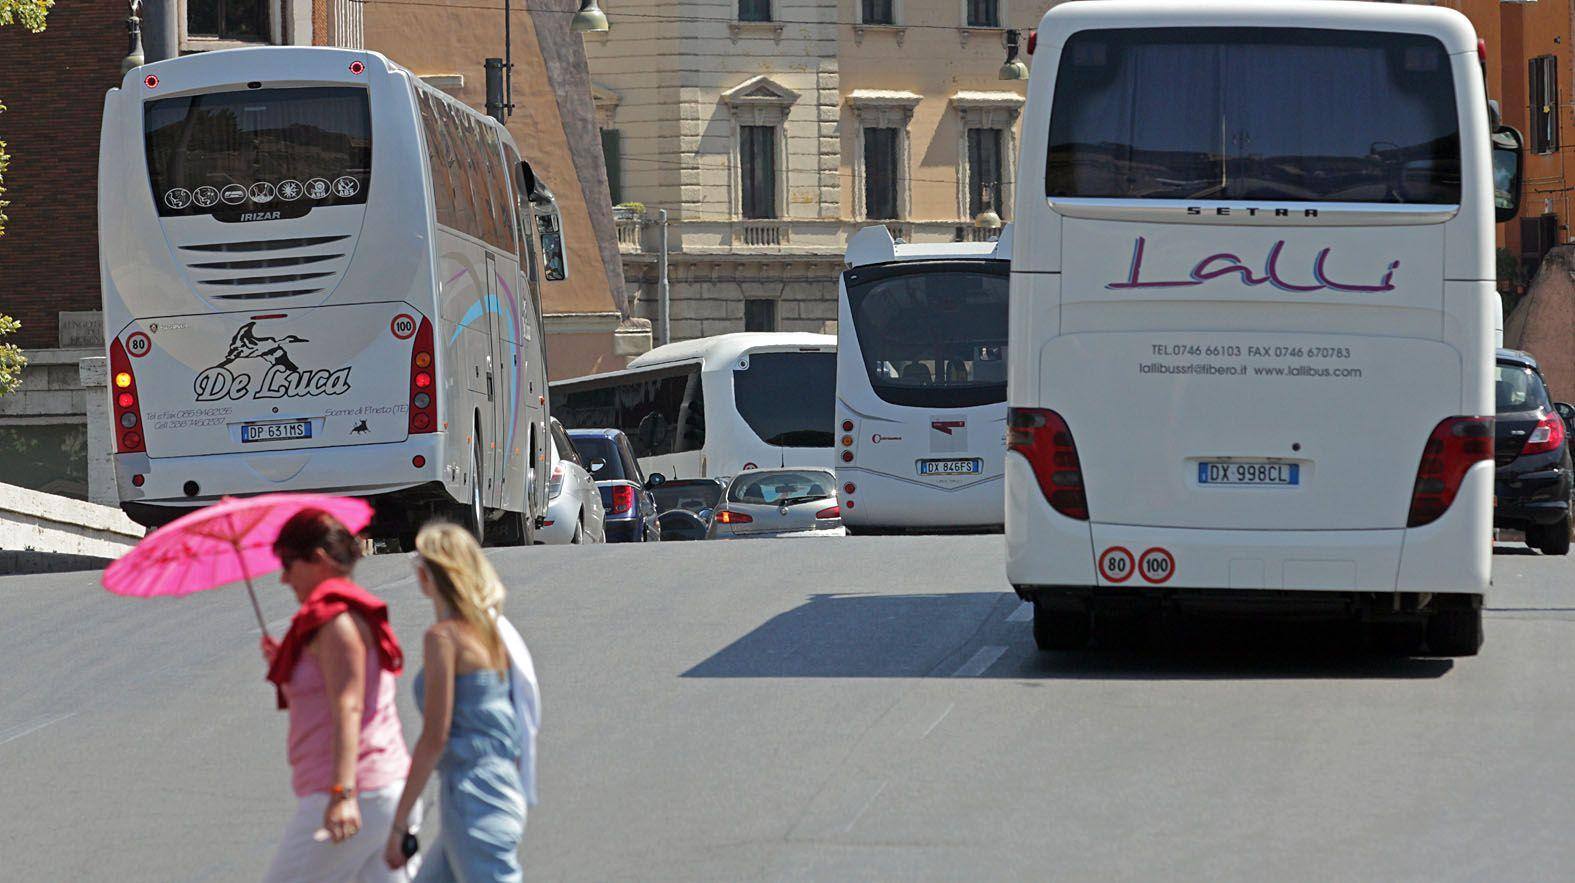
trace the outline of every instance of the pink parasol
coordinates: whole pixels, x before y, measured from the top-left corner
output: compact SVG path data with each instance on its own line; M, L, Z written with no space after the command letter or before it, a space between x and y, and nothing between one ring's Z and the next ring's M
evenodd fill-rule
M263 635L268 633L250 578L280 569L281 563L271 548L285 522L304 509L320 509L337 518L352 532L358 532L370 522L373 509L364 500L316 494L277 493L245 498L225 497L217 504L189 513L146 536L133 550L110 565L102 576L103 587L114 593L134 597L181 596L244 580Z

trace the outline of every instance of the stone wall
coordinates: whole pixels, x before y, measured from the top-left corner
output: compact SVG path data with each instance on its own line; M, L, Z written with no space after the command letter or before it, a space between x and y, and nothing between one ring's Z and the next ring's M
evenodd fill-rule
M671 293L671 330L673 342L744 330L745 299L768 299L777 302L777 330L834 333L838 312L838 275L843 265L840 258L773 260L698 260L683 254L670 256L669 272ZM659 323L659 294L654 263L629 257L624 271L628 278L641 281L634 311L637 316Z
M99 568L128 551L144 535L144 529L129 520L117 509L46 494L0 483L0 574L44 572Z

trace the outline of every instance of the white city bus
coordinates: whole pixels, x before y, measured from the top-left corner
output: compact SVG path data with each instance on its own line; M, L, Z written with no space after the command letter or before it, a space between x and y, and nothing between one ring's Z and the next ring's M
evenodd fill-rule
M1493 452L1494 197L1489 122L1477 37L1464 17L1450 10L1406 5L1322 2L1135 2L1058 5L1041 22L1024 120L1011 281L1006 529L1009 581L1035 607L1034 634L1042 649L1081 647L1093 629L1120 628L1156 608L1220 605L1242 613L1321 612L1366 619L1389 648L1472 655L1481 644L1481 603L1489 587Z
M897 244L884 224L862 229L850 238L839 288L837 415L839 443L836 464L844 524L850 531L999 529L1003 523L1003 466L1006 411L1006 356L1011 227L995 243Z
M280 47L208 52L136 68L105 99L99 174L100 259L119 493L124 511L142 524L157 525L222 496L286 490L328 491L370 498L376 506L373 534L406 539L432 513L453 513L502 542L526 542L545 505L546 396L532 199L541 193L506 129L430 87L376 52Z
M627 369L552 383L554 415L569 429L613 428L625 431L644 471L670 478L721 477L756 468L831 465L836 363L836 337L819 333L756 333L727 334L664 345L633 359Z

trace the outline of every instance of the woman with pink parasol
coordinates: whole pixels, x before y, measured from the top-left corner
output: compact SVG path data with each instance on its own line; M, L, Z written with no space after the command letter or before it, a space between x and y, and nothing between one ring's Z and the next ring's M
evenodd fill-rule
M244 581L262 635L262 648L281 708L289 709L288 755L298 804L266 876L267 881L390 881L407 879L403 872L391 872L381 860L379 835L392 824L410 760L395 709L395 676L402 670L403 654L390 626L386 604L349 579L361 550L354 533L371 522L372 508L362 500L324 495L279 493L241 499L231 498L192 512L155 531L105 571L102 584L112 593L141 598L181 596ZM270 638L251 578L282 568L281 581L292 588L300 605L282 642ZM356 836L367 825L377 834Z
M261 641L271 680L278 687L280 705L289 709L288 753L298 805L279 845L264 881L376 881L408 879L403 871L391 871L382 861L378 836L356 836L366 826L379 836L393 823L410 761L395 706L396 680L404 659L388 621L387 604L349 579L360 551L358 541L342 523L324 511L307 509L285 522L272 548L283 565L281 581L292 588L301 604L284 639L276 643L265 635Z

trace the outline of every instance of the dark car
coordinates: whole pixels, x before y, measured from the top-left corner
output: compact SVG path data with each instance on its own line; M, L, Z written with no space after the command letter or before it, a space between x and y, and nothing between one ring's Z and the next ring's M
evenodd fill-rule
M714 512L726 486L726 481L717 478L669 479L652 490L659 511L664 540L705 540Z
M662 477L655 473L647 480L634 455L630 443L622 431L614 429L575 429L567 433L600 491L605 511L604 519L606 542L653 542L662 539L657 507L651 491L662 483Z
M1535 359L1527 353L1500 349L1495 372L1496 422L1495 455L1496 466L1494 527L1524 531L1526 544L1549 555L1566 555L1570 549L1571 534L1572 461L1568 442L1570 405L1552 403Z

